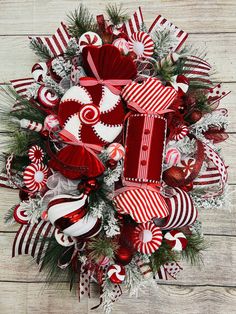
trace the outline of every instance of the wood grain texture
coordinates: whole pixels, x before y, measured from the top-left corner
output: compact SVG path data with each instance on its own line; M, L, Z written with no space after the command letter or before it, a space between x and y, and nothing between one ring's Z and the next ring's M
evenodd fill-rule
M236 112L235 108L236 100L236 21L235 16L236 4L234 0L215 1L215 0L200 1L190 0L164 0L160 1L142 0L138 2L134 0L126 1L125 7L132 13L138 5L142 6L145 20L149 26L156 16L160 13L181 28L190 33L189 43L202 50L208 51L209 62L213 64L218 72L214 75L216 81L225 82L225 89L233 90L231 94L221 102L229 111L229 130L231 134L229 140L222 145L226 163L230 166L229 175L230 186L225 207L220 210L200 210L199 217L203 224L203 229L210 244L208 251L204 253L204 266L200 269L183 264L184 268L177 281L161 283L156 287L145 288L136 298L125 295L114 307L113 314L133 313L164 314L170 313L179 314L227 314L236 313L236 281L235 277L236 267L236 136ZM46 277L39 274L37 267L30 258L22 256L11 260L11 244L15 235L16 227L3 226L3 217L6 210L18 201L17 191L5 189L0 189L1 208L0 213L0 314L23 314L27 313L48 314L102 313L101 309L91 312L91 307L98 304L96 285L92 285L92 299L84 300L79 304L76 296L71 295L66 285L62 284L59 291L57 285L48 286L44 291ZM58 26L61 20L66 20L66 13L78 6L78 1L72 0L0 0L0 83L16 78L30 76L31 67L37 59L28 47L27 35L35 34L51 34ZM88 0L84 1L93 14L102 13L108 1L104 0Z
M196 33L221 32L234 32L236 27L235 13L236 7L235 1L231 0L224 0L220 1L210 0L206 1L188 0L159 0L159 1L145 0L139 1L133 0L121 1L127 9L129 13L133 13L139 4L143 9L144 16L147 26L151 24L158 14L162 14L176 25L188 32ZM51 1L45 0L38 1L30 0L24 1L14 0L8 1L2 0L0 3L0 34L6 35L23 34L51 34L61 21L66 19L66 13L74 10L79 4L77 0L68 0L64 1L52 0ZM109 3L113 3L116 1L98 0L100 1L90 0L83 0L79 3L84 3L95 16L104 12L105 6Z

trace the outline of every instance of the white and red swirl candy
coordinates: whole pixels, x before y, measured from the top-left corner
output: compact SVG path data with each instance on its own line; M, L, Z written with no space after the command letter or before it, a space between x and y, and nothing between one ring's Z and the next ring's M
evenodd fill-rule
M52 224L53 224L62 232L68 236L75 237L79 237L85 239L95 236L100 230L101 226L100 220L96 218L91 215L87 215L87 211L88 199L87 195L83 194L75 196L65 194L61 194L52 198L48 205L48 218Z
M176 141L182 140L189 132L189 130L187 126L185 125L179 125L174 128L173 133L172 139Z
M44 126L45 130L50 131L54 129L58 126L59 126L59 121L57 115L53 114L51 114L47 116L46 117L44 121Z
M170 167L177 165L179 163L181 159L181 155L178 149L173 147L173 148L171 147L166 150L165 159L165 161L169 168Z
M74 135L79 140L86 143L90 143L104 146L105 144L113 142L122 130L124 116L125 116L123 107L120 96L112 93L106 86L102 86L102 92L94 93L92 89L89 90L81 86L74 86L67 91L63 97L59 106L58 116L64 129Z
M42 148L37 145L33 145L29 150L28 152L28 156L32 163L36 163L37 164L42 162L44 156L44 152L43 152Z
M21 224L27 224L29 222L29 218L27 213L25 209L20 205L22 204L19 204L15 206L13 216L16 222L20 223Z
M113 143L108 146L106 152L107 150L108 156L109 158L114 160L117 161L122 160L120 159L124 158L125 154L125 149L122 144L117 143Z
M158 227L151 221L148 222L140 224L136 227L134 231L133 242L134 248L139 252L143 254L150 254L158 250L161 245L163 236L161 231L159 227Z
M120 38L116 39L114 42L113 40L113 45L119 49L122 54L127 55L129 52L129 43L123 38Z
M46 63L44 62L38 62L40 63L36 63L32 68L32 72L31 70L34 80L37 82L43 82L46 76L47 76L48 68Z
M123 282L125 278L125 270L124 266L116 264L115 264L108 266L107 274L109 278L112 283L119 284Z
M48 167L45 165L41 163L35 164L36 163L31 163L30 165L26 167L23 173L23 178L25 185L30 191L34 192L39 191L46 185L48 172Z
M40 103L41 104L45 107L51 109L55 107L59 104L60 100L56 93L47 87L42 85L39 89L38 91L37 98Z
M154 49L154 43L150 35L142 31L138 31L140 32L133 33L129 39L129 50L134 52L138 57L143 57L145 58L150 57L153 55Z
M82 52L83 48L86 46L90 45L97 46L101 46L102 44L102 40L100 36L96 33L92 32L86 32L80 37L79 42L80 51Z
M164 238L167 243L172 249L172 250L176 251L180 251L185 250L186 246L187 248L187 243L188 243L187 239L183 233L177 230L171 230L165 234Z

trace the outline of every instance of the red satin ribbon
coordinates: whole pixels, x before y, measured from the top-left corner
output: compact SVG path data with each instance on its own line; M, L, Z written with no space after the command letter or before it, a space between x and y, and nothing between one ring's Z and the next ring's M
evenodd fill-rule
M122 193L136 189L144 189L152 191L158 193L160 192L160 184L156 183L158 184L144 183L130 182L123 179L123 185L125 186L119 189L114 192L114 196L116 196L121 193Z
M92 69L93 75L96 77L84 77L80 78L80 85L83 86L94 86L100 84L104 85L114 94L119 95L121 92L122 91L114 86L121 86L126 85L132 81L128 79L104 79L106 80L101 79L99 75L93 60L90 52L88 52L87 60L89 64L91 71Z

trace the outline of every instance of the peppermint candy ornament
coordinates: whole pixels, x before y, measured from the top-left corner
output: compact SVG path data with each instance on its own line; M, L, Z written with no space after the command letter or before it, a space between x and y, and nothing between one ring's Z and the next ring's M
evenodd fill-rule
M189 131L188 127L184 125L179 125L181 126L177 126L174 130L174 133L172 139L176 141L182 140L189 132Z
M55 107L59 104L60 100L60 99L55 92L45 86L42 85L38 90L37 98L40 103L41 104L45 107L51 109Z
M162 241L162 233L159 227L158 227L151 221L148 222L140 224L135 228L134 233L133 242L134 240L134 248L139 252L143 254L150 254L158 250L161 245Z
M181 96L187 93L189 86L189 80L183 75L176 75L171 78L171 80L170 85L177 91L178 91L179 96Z
M123 38L120 38L116 39L113 43L113 45L119 49L122 54L127 55L129 52L129 43Z
M177 251L181 251L186 249L188 241L183 233L177 230L171 230L171 231L166 233L164 237L164 238L166 242L172 249L172 250Z
M36 163L31 163L30 165L26 167L23 174L23 178L25 185L30 191L35 192L39 191L46 185L48 172L48 167L45 165L41 163L35 164Z
M98 47L102 45L102 40L100 36L96 33L92 32L86 32L80 37L79 42L79 46L81 53L84 47L89 45L98 46Z
M132 34L129 40L129 50L133 52L139 57L143 57L145 58L150 57L153 55L154 49L154 43L150 35L142 31L140 31Z
M37 145L33 145L29 150L28 152L28 156L32 163L33 163L37 164L42 162L44 156L44 152L43 152L42 148Z
M111 282L115 284L120 284L124 281L125 277L125 270L124 266L116 264L112 265L111 265L108 267L107 274Z
M63 97L59 106L58 116L64 129L72 134L77 140L87 143L105 146L105 144L113 142L117 136L121 133L123 125L124 111L120 96L112 93L106 86L102 86L102 92L100 96L92 92L90 92L85 88L81 86L74 86L67 91Z
M28 215L25 209L23 208L22 208L21 204L18 204L14 209L13 218L14 216L15 221L21 224L27 224L29 221Z
M47 76L48 68L46 63L44 62L41 62L37 63L33 66L31 71L34 79L36 82L40 82L40 83L44 81L45 77Z
M49 115L45 118L44 123L44 129L48 131L52 131L54 129L58 126L59 126L59 121L57 115L52 114L50 115Z
M117 143L113 143L109 145L106 151L107 151L108 155L109 158L113 160L118 161L122 159L123 157L124 159L125 153L125 149L121 144Z
M87 195L83 194L75 196L65 194L61 194L52 198L48 205L48 217L49 221L53 224L62 232L66 235L72 237L79 237L85 239L95 236L99 232L101 227L101 223L99 219L94 217L91 215L87 215L87 211L88 199Z
M170 167L174 166L179 163L181 159L181 155L178 149L176 148L169 148L166 150L165 161L169 168Z

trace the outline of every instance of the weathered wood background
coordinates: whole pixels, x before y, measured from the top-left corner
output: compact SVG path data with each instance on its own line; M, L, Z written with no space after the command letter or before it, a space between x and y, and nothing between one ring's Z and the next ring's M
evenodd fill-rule
M145 19L149 25L157 14L161 13L181 28L190 33L189 41L202 48L206 48L209 52L209 61L217 68L216 80L225 83L225 89L229 88L233 92L222 102L229 111L230 130L230 139L223 145L226 161L229 166L229 182L230 186L228 200L224 209L216 211L212 210L205 210L200 213L206 238L212 244L205 256L205 265L201 268L185 266L179 280L160 284L156 289L150 288L141 292L137 298L130 298L126 295L114 306L114 314L128 313L136 314L143 313L206 314L227 314L236 313L236 160L236 64L236 0L186 0L140 1L134 0L125 2L131 14L138 4L142 6ZM70 294L65 285L60 286L61 290L56 290L57 286L45 287L45 278L38 275L36 266L32 266L27 258L21 257L11 260L11 244L15 234L15 229L4 226L2 218L6 209L17 201L17 192L1 189L0 194L1 209L0 214L0 314L9 314L37 313L44 314L52 313L83 314L97 312L89 310L98 302L94 297L89 300L84 300L79 304L76 297ZM28 47L27 35L51 34L65 17L67 12L74 9L78 5L78 1L66 0L0 0L0 83L6 82L10 79L28 76L35 57ZM102 12L108 1L88 0L84 2L94 14Z

